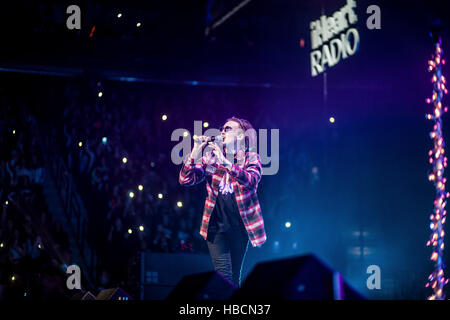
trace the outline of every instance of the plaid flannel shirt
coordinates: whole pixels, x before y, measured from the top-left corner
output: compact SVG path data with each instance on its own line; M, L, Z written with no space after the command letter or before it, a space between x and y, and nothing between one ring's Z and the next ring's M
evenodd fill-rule
M197 164L191 156L186 158L179 174L179 184L189 186L194 185L206 180L207 193L200 230L200 233L206 241L209 222L216 200L219 190L219 185L225 173L229 173L239 212L253 247L262 245L267 239L264 227L264 223L259 202L257 195L257 187L261 177L262 168L259 156L256 152L237 152L237 164L232 165L231 170L217 163L209 151Z

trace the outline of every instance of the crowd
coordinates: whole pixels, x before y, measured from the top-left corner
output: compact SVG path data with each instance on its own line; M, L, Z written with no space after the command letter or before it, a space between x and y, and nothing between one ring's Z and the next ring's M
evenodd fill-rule
M170 159L169 144L160 144L166 134L163 121L155 121L153 113L136 102L133 95L112 95L109 100L97 99L91 104L83 104L77 93L77 87L69 87L66 91L67 102L62 115L62 134L57 134L65 161L75 179L90 216L91 235L95 239L100 265L99 272L104 275L109 269L112 283L125 286L123 282L127 277L127 265L136 258L137 252L148 250L155 252L190 252L206 250L197 231L201 210L195 202L185 196L178 184L178 176ZM123 108L124 104L136 106L132 108Z
M71 252L67 235L62 229L61 221L53 221L46 204L42 191L42 186L45 177L42 157L36 136L30 131L31 123L35 120L24 107L12 103L3 97L0 110L0 149L2 150L0 160L0 200L2 205L0 221L0 299L63 299L68 297L65 282L64 265L71 265Z

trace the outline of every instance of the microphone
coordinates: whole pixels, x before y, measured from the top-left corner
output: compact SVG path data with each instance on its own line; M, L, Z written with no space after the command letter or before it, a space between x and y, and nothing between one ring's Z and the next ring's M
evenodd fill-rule
M221 135L216 136L208 137L206 140L206 142L210 142L221 143L223 142L223 139ZM194 136L193 138L195 142L199 143L203 143L202 142L198 136Z

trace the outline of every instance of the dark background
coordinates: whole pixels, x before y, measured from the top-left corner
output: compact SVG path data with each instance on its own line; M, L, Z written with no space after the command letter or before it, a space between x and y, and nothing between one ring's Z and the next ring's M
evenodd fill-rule
M434 49L428 32L432 21L442 19L444 58L449 47L449 17L443 1L357 1L358 28L360 45L357 53L326 71L327 95L324 99L324 74L311 78L309 61L310 47L309 22L319 18L322 10L329 16L344 5L345 1L282 1L256 0L251 2L208 36L204 35L205 27L232 8L236 1L107 1L81 1L82 30L67 30L65 8L74 3L46 1L4 1L0 7L0 33L2 47L0 54L1 81L5 91L32 102L40 122L47 125L57 120L63 109L56 103L52 103L67 84L82 83L94 97L96 81L102 81L105 100L113 93L120 96L135 95L150 118L159 121L163 112L170 118L158 142L169 152L174 143L170 141L170 132L179 127L193 130L193 120L209 121L216 129L232 114L248 119L255 128L280 129L280 170L275 176L264 176L259 187L260 199L269 239L263 247L250 250L244 270L246 275L258 261L313 252L338 271L358 290L373 298L420 298L428 294L423 288L433 267L429 257L431 250L425 246L429 233L429 215L433 207L434 189L426 177L430 168L427 153L432 144L428 134L433 124L424 117L432 108L424 102L433 92L426 63ZM380 266L382 279L380 291L368 291L366 287L366 268L373 263ZM365 9L374 3L381 8L381 30L367 30ZM201 206L204 200L203 187L188 190L178 186L179 192ZM179 167L172 165L170 179L177 178ZM223 97L228 103L215 103L216 97ZM444 138L449 136L444 115ZM205 105L204 95L211 96L212 101ZM127 104L122 107L133 112L134 105ZM283 226L287 220L293 224L289 230ZM118 12L123 12L123 19L115 18ZM332 116L337 120L332 124L327 120ZM136 21L142 21L142 27L136 28ZM88 37L95 24L94 36ZM318 175L313 174L313 167L317 167Z

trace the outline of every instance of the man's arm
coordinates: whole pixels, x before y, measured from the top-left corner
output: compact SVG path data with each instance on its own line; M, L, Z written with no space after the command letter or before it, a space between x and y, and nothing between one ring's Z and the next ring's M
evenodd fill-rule
M182 185L191 186L202 182L205 178L205 173L203 165L203 157L199 163L195 164L195 160L190 155L185 161L181 169L179 176L179 183Z
M191 186L197 184L201 182L205 179L205 174L204 165L205 161L204 157L200 158L201 152L203 148L207 142L207 137L201 135L200 140L195 140L194 147L189 156L185 160L180 172L179 177L179 183L182 185ZM199 162L195 160L199 159Z
M256 188L261 178L262 168L261 162L258 154L254 152L250 152L248 155L248 162L244 168L241 168L235 164L226 166L231 176L236 179L238 183L248 188Z

